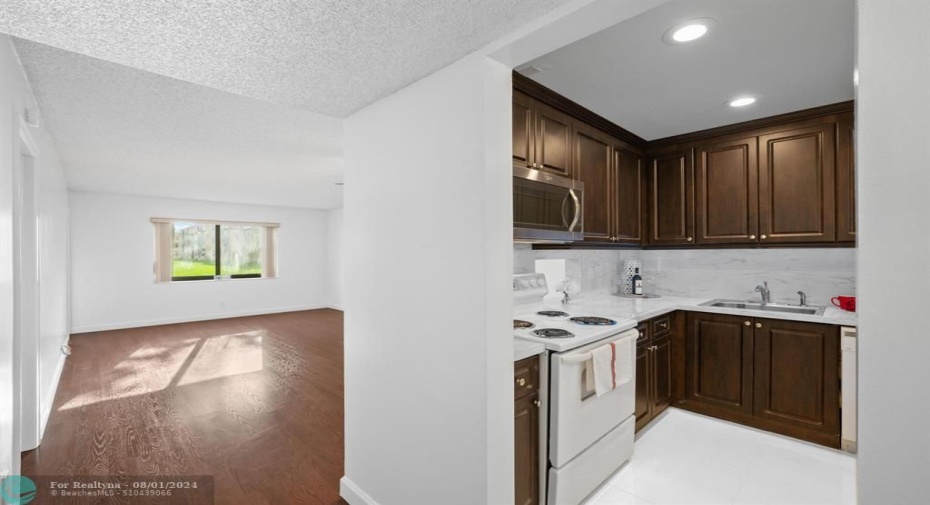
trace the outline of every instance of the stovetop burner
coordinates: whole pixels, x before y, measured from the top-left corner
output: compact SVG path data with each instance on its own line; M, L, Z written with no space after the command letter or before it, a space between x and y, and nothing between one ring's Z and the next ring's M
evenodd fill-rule
M538 311L537 314L538 315L549 317L565 317L569 315L568 313L562 311L548 310Z
M535 330L531 333L538 337L549 338L571 338L575 335L568 331L563 329L549 328L544 328Z
M589 316L581 316L579 317L574 317L570 318L570 321L583 325L604 326L608 326L615 325L618 323L614 320L610 319L601 317Z
M534 327L536 326L532 323L527 321L521 320L513 320L513 323L514 329L529 329Z

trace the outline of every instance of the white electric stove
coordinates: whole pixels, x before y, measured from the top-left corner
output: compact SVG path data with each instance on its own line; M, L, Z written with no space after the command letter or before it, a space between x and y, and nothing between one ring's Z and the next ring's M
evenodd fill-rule
M544 274L515 275L513 281L515 308L514 337L540 343L546 347L547 380L541 382L549 386L542 396L548 399L548 445L542 452L548 456L545 491L548 505L570 505L580 503L631 457L633 449L635 389L635 368L632 372L633 380L600 397L596 396L584 379L585 363L591 359L591 351L603 345L624 340L634 345L638 334L635 321L573 312L571 304L547 304L542 300L549 291Z

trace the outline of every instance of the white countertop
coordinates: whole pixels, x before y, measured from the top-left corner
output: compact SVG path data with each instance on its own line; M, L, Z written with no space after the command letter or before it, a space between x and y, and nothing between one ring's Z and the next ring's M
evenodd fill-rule
M630 320L638 322L679 310L796 321L847 326L857 326L857 314L832 307L827 307L822 315L811 315L701 306L701 304L709 302L715 298L664 297L639 299L603 294L581 296L566 305L556 302L543 302L514 306L514 316L533 313L539 310L562 310L574 315L599 316L623 320ZM618 331L626 328L618 327Z
M514 362L516 362L529 357L543 353L545 350L545 345L515 338L514 341Z

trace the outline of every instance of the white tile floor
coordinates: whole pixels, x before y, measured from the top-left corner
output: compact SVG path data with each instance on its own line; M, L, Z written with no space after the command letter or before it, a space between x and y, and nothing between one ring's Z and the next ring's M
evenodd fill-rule
M676 409L669 409L664 416L638 438L635 444L633 459L592 495L585 505L750 505L856 505L855 458L847 454Z

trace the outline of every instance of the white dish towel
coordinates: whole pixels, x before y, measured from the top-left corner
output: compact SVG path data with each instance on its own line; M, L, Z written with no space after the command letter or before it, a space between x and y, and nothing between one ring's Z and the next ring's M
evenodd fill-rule
M599 397L632 380L634 368L634 352L633 345L634 339L627 337L609 343L592 350L592 358L595 394Z

